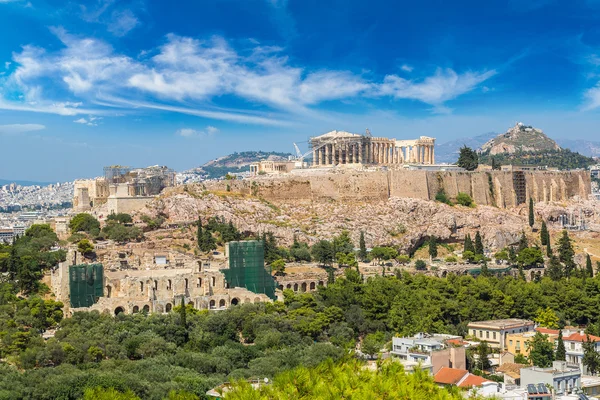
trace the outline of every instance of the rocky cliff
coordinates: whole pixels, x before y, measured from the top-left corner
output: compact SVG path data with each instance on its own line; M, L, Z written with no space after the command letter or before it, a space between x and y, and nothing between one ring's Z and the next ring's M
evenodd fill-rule
M542 130L531 126L527 126L521 123L517 123L514 127L508 129L506 133L499 135L485 143L481 148L481 154L495 155L504 153L513 154L517 152L540 152L554 150L561 150L560 146L553 140L544 134Z

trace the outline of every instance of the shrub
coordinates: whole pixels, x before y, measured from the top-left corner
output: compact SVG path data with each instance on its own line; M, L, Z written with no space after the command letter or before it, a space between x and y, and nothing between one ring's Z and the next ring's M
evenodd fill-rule
M437 193L435 197L435 199L436 201L450 205L452 205L452 203L448 197L443 189L440 189Z
M80 213L73 217L69 223L69 227L72 233L81 232L86 232L90 233L93 230L100 228L100 224L98 220L91 215L86 213Z
M457 257L455 256L448 256L445 258L445 262L450 263L454 263L458 261Z
M425 261L421 260L417 260L415 263L415 269L420 271L425 270L427 269L427 265L426 265Z
M410 257L407 255L400 255L396 257L396 261L401 264L406 264L410 262Z
M475 205L473 200L471 196L468 194L463 192L459 192L456 198L456 203L468 207L472 207Z

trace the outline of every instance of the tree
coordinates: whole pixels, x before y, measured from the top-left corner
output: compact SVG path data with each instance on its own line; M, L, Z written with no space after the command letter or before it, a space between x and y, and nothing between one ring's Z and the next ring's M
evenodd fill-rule
M551 366L554 359L554 352L552 343L548 341L548 336L541 333L537 331L532 338L527 344L529 351L529 359L534 366L545 368Z
M334 249L332 243L326 240L321 240L312 246L311 252L314 259L318 261L322 265L330 265L333 261L335 256Z
M540 249L535 247L531 248L527 247L519 252L517 257L517 261L519 265L525 268L535 267L544 263L543 255Z
M476 347L476 353L478 357L477 365L481 371L485 371L491 368L491 363L488 357L491 351L487 342L483 341Z
M343 230L338 237L334 237L333 241L334 253L338 253L349 254L354 252L354 246L347 230Z
M362 261L366 260L368 255L367 252L366 244L365 240L364 231L361 231L360 235L359 244L359 249L360 247L359 254L359 259Z
M570 238L567 231L563 229L561 237L558 242L558 257L560 261L565 267L564 275L569 278L572 272L575 267L574 256L574 252L571 239Z
M522 354L521 355L520 353L515 355L514 362L517 364L521 364L525 365L529 364L529 362L526 357Z
M91 215L86 213L81 213L74 216L69 223L69 227L72 233L81 232L85 232L89 233L95 230L99 231L100 227L99 221Z
M492 170L499 170L501 169L501 165L497 162L496 158L492 156L491 159L491 166Z
M426 261L420 260L416 260L415 264L415 268L416 270L421 271L427 270L427 266L425 262Z
M592 263L589 253L586 256L586 276L589 277L593 277L594 275Z
M90 254L94 251L94 247L92 243L87 239L82 239L78 244L78 251L84 255L85 256L89 255Z
M562 330L560 330L558 335L557 342L557 347L556 352L555 359L559 361L566 361L566 350L563 338Z
M524 231L523 231L520 239L518 245L518 253L527 248L528 248L529 244L529 243Z
M591 340L590 336L586 334L586 340L582 344L584 352L583 359L583 364L589 374L594 375L600 368L600 355L596 349L596 342Z
M549 232L546 225L545 221L542 221L541 229L540 231L540 235L541 245L543 246L547 246L550 241L549 238Z
M474 255L475 253L475 248L472 242L472 240L470 236L470 234L467 234L465 238L463 252L471 251Z
M487 263L488 262L484 260L484 261L481 267L480 276L485 277L489 277L490 275L489 269Z
M596 273L599 274L600 274L600 261L597 261L596 264Z
M429 240L429 250L428 248L430 258L432 259L436 258L438 254L437 247L437 241L435 236L431 236Z
M529 225L532 229L535 222L534 209L534 205L533 198L530 197L529 202L529 206L528 219Z
M552 248L549 239L546 245L546 253L547 257L551 257L553 254Z
M549 264L546 271L547 275L554 281L558 281L559 280L564 276L562 264L561 266L560 262L557 257L552 255L550 258Z
M383 345L384 335L383 337L383 332L379 332L375 333L370 333L365 336L361 345L361 352L367 355L372 358L376 354L378 354L381 349Z
M120 213L114 214L115 213L111 214L107 217L107 222L110 221L125 224L134 222L130 214L124 213Z
M484 247L482 242L482 238L479 232L480 231L477 231L475 237L475 247L474 245L475 250L475 254L483 256L484 254Z
M471 196L468 194L463 192L459 192L457 195L456 200L457 204L467 207L472 207L475 205L473 200Z
M549 307L544 308L546 309L539 308L537 312L537 316L535 319L535 321L539 326L552 329L556 329L560 326L558 326L559 319L555 312Z
M199 217L198 216L197 227L197 242L198 248L202 251L203 251L204 245L204 236L201 218Z
M271 268L275 271L277 275L283 275L285 272L285 261L281 258L279 258L271 263Z
M477 153L470 148L465 145L461 146L457 164L458 166L467 170L468 171L474 171L478 166L479 162Z

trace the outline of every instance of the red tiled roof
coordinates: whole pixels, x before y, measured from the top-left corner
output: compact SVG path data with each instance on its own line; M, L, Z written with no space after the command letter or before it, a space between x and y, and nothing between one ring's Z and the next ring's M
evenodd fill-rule
M543 327L539 327L534 329L539 333L551 335L549 334L554 334L558 335L559 334L559 330L551 329Z
M469 376L458 385L458 387L465 388L481 386L483 383L487 382L491 382L491 381L480 376L475 375L473 374L469 374Z
M462 339L458 338L456 339L449 339L446 341L447 343L461 346L467 343Z
M454 385L458 383L468 372L467 370L451 368L443 366L434 376L434 381L439 384L445 384Z
M592 342L596 342L600 341L600 337L591 335L587 335L579 333L580 332L576 332L562 339L565 341L568 341L583 342L587 341L587 336L590 336L589 337Z

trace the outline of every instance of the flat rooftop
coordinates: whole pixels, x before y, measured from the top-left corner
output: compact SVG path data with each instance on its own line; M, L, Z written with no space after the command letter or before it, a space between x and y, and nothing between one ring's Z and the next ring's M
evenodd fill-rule
M481 321L476 321L468 323L468 327L478 327L492 329L509 329L515 327L520 327L526 325L533 325L534 323L533 321L522 319L514 319L504 319Z

